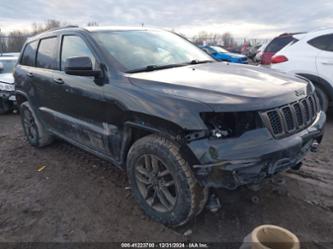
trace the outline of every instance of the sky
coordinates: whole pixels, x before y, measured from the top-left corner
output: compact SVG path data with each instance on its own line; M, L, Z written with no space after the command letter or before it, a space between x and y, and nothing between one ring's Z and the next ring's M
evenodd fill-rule
M29 30L33 22L40 23L49 19L53 19L72 24L84 26L92 20L100 25L133 26L140 26L143 22L145 26L172 29L190 37L201 31L218 33L231 32L235 37L244 38L256 38L267 39L284 32L307 31L324 27L333 27L333 0L230 0L103 0L0 0L0 27L2 32L8 32L16 29Z

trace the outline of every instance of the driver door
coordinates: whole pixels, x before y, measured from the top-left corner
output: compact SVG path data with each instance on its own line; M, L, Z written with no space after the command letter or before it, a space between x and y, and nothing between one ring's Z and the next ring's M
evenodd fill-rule
M85 56L90 58L95 68L96 65L96 58L82 37L75 35L63 35L61 38L60 53L60 70L54 72L53 79L56 86L57 104L55 110L51 110L53 113L55 128L57 133L82 145L104 153L109 153L106 136L108 135L104 128L104 124L106 116L105 101L103 91L103 86L96 84L95 77L87 76L78 76L66 74L64 71L65 62L67 58Z

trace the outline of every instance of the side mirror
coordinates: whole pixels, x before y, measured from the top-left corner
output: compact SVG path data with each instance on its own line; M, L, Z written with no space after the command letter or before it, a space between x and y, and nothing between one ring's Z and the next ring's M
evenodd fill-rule
M93 70L92 62L90 58L88 57L71 57L65 60L65 73L70 75L85 76L90 76L99 77L101 73L101 71L97 70Z

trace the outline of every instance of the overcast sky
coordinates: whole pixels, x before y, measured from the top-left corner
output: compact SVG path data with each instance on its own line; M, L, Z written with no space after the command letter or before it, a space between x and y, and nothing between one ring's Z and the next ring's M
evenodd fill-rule
M87 0L1 0L0 7L0 28L6 32L16 29L29 29L32 22L42 22L48 19L55 19L65 22L82 26L86 25L90 21L95 21L102 25L117 25L136 26L143 23L147 26L170 28L191 36L202 30L219 33L230 32L236 37L263 38L268 38L282 32L305 31L323 27L333 27L333 0L213 0Z

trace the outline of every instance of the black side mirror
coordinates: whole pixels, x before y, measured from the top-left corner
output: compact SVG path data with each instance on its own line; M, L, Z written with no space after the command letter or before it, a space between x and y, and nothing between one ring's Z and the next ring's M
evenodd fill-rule
M93 70L92 62L90 58L88 57L71 57L65 60L65 73L70 75L85 76L90 76L99 77L101 73L101 71L97 70Z

